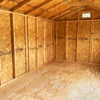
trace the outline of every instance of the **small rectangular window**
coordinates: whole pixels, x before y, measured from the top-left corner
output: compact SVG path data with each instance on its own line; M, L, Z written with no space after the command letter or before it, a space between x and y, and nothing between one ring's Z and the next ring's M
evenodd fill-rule
M82 18L91 18L91 13L83 13L82 16Z

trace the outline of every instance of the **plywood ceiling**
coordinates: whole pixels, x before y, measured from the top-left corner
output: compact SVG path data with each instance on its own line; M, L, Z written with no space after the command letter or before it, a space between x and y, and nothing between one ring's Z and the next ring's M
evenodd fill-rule
M20 13L31 15L38 17L42 17L51 19L55 19L63 15L64 14L75 12L75 11L83 9L86 6L88 6L94 9L99 10L100 10L100 0L0 0L0 9L2 9L11 11L15 12Z

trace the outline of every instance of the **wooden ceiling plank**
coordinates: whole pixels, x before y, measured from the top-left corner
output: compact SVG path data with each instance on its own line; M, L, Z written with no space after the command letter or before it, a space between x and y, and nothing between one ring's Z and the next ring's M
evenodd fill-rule
M52 9L56 7L62 3L62 1L58 2L60 3L55 4L49 8L37 15L35 16L37 17L42 15Z
M52 18L65 12L71 10L69 9L74 9L71 7L72 6L68 7L62 11L48 18L52 19Z
M41 16L47 13L48 13L53 10L65 4L67 2L63 1L62 3L54 7L46 12L44 12L44 13L39 16Z
M72 9L70 8L74 9L75 8L71 8L76 5L78 5L75 7L80 6L85 6L87 4L85 3L84 3L80 2L82 3L77 3L70 6L57 13L56 14L49 17L47 17L51 19L67 11L68 10Z
M47 0L42 3L36 6L25 13L26 14L30 13L34 11L47 4L53 0Z
M76 6L85 6L87 2L79 2L75 3L71 5L67 6L67 8L65 8L61 11L59 11L56 13L54 15L54 12L52 16L51 14L49 17L46 18L51 18L58 15L69 8L69 7Z
M32 0L25 0L19 3L19 4L14 7L10 9L10 11L14 11L21 7L27 3L31 1Z
M52 20L58 20L68 15L71 15L75 13L84 9L86 7L79 7L81 8L77 8L77 9L66 13Z

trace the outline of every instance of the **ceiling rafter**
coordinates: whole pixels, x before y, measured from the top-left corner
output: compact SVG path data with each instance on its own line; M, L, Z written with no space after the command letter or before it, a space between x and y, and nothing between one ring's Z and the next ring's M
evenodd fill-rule
M25 0L21 2L14 7L10 9L10 11L14 11L21 7L27 3L31 1L32 0Z
M41 15L41 16L47 13L51 13L49 12L52 11L57 8L65 4L66 2L67 1L63 1L63 2L55 7L54 7L46 12L42 14Z
M75 8L71 6L69 7L68 7L62 11L48 18L50 18L51 19L65 12L71 10L69 9L73 9Z
M63 14L60 16L52 20L59 20L64 17L70 15L71 15L75 13L84 9L85 9L85 7L81 7L79 8L78 8L72 11L66 12L68 13Z
M62 1L58 2L60 3L55 4L49 8L45 10L39 14L36 15L36 17L40 16L52 9L56 7L62 3Z
M43 6L52 1L53 0L47 0L42 3L29 10L24 14L28 14L38 9Z
M67 14L67 11L69 12L69 10L67 10L65 12L59 14L59 15L52 17L53 20L57 18L66 14ZM85 6L83 6L79 7L81 6L73 8L70 12L73 13L73 10L82 9L80 8L85 8Z
M44 14L49 12L62 5L65 4L66 1L61 1L61 3L55 6L54 6L50 9L44 12L40 15L37 16L40 16L44 15Z
M73 4L69 6L68 6L61 11L57 11L59 12L55 14L48 17L49 18L51 19L52 18L66 11L67 10L68 10L73 6L85 6L86 4L86 2L82 3L84 2L79 2L74 4Z

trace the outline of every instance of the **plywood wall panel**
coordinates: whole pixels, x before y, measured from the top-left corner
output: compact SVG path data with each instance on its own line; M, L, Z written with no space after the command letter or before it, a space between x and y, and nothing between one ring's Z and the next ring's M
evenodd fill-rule
M94 21L93 22L94 34L100 34L100 20L96 20Z
M38 67L44 64L44 19L40 18L37 18L37 65Z
M11 42L11 35L10 20L10 15L11 14L7 13L0 12L0 74L1 84L2 84L12 79L13 77L13 71L12 67L13 69L12 64L12 51L11 47L12 49Z
M54 60L56 56L56 22L54 21L52 21L52 60Z
M28 35L29 49L29 70L35 69L36 67L36 21L35 17L28 17Z
M15 59L15 63L16 77L21 75L26 72L26 68L25 57L25 17L21 15L14 14L13 20L14 18L13 23L14 21L14 45Z
M92 36L92 62L96 64L100 64L100 34L96 34Z
M56 23L56 59L62 60L66 59L66 53L65 42L66 42L65 35L66 37L65 31L66 27L65 29L66 25L66 22L61 22L63 21L59 22L61 21L57 22Z
M66 36L66 59L70 61L75 61L76 60L76 56L77 44L77 34L78 22L76 21L68 21L66 27L67 31Z
M77 40L77 61L85 62L89 62L89 58L90 46L89 41L90 41L91 27L91 22L89 21L79 21L78 24L78 33L77 37L78 35Z

